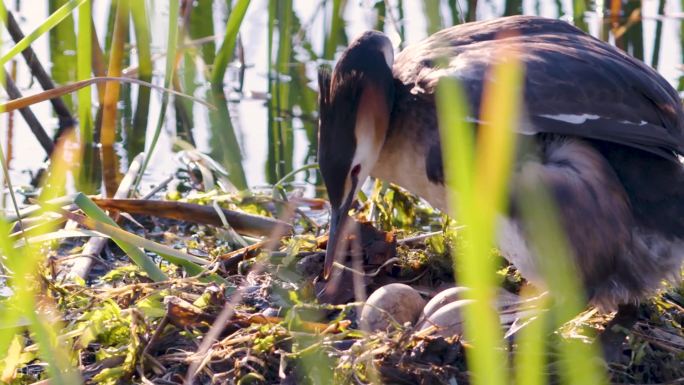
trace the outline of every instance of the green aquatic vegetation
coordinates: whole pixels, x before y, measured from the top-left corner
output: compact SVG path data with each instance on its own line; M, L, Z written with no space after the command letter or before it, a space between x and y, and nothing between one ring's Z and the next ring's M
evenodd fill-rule
M269 383L467 383L474 381L539 384L558 379L570 383L589 383L600 377L586 360L594 354L585 346L606 324L607 317L575 303L566 309L554 309L531 320L509 344L495 342L491 330L486 345L508 349L491 351L484 365L481 344L434 336L405 327L368 334L355 324L359 303L348 300L334 306L321 297L320 262L327 218L327 202L298 194L322 196L316 162L316 91L309 78L319 61L329 63L348 42L345 10L378 10L371 18L376 28L398 33L405 45L406 24L408 2L372 2L368 5L339 0L317 2L310 21L298 14L299 1L268 1L268 11L255 9L250 1L110 1L94 7L91 0L53 0L53 13L0 58L4 65L51 31L54 79L61 82L84 81L82 89L61 89L78 116L77 133L57 145L48 176L37 189L41 202L67 194L70 179L79 179L78 212L72 196L58 205L109 236L106 246L93 254L81 239L101 234L84 229L58 234L56 228L67 221L46 213L16 224L8 213L0 223L0 248L2 252L2 285L13 293L0 299L0 383L30 384L47 379L53 384L183 381L191 364L198 364L194 382L254 384ZM459 278L528 296L528 284L490 244L490 209L474 194L482 178L496 182L504 179L478 168L483 157L470 152L474 138L447 116L442 124L459 126L464 151L451 152L463 168L456 171L461 195L453 206L462 208L468 221L455 212L458 223L396 186L378 181L360 197L354 216L396 236L396 254L390 262L373 255L363 271L349 271L341 286L351 288L354 275L361 275L368 292L387 282L404 281L429 294ZM293 230L274 240L265 235L241 234L228 226L186 223L147 215L106 213L84 194L98 192L105 172L111 183L120 181L120 169L146 148L146 164L163 150L156 138L175 127L185 143L170 151L197 152L205 138L214 160L191 158L166 191L165 198L273 218L285 218L294 205ZM665 383L682 379L684 288L669 287L641 306L639 322L624 347L629 360L608 367L612 383ZM268 132L265 179L274 185L249 191L243 160L254 158L241 135L259 127L251 117L238 125L234 109L263 99ZM100 160L99 138L105 85L88 79L104 75L116 49L123 75L139 83L110 95L106 137L129 152L120 163ZM450 0L425 2L426 32L477 14L478 1L461 4ZM254 63L250 26L242 27L250 12L263 13L267 26L268 64ZM628 21L618 42L638 56L644 53L642 22ZM69 260L93 258L95 267L89 276L67 276ZM513 121L514 92L496 98L498 119ZM491 268L476 277L451 257L466 254ZM212 340L207 332L227 303L233 313ZM572 2L575 23L586 30L586 0ZM551 312L576 319L550 331ZM136 188L126 191L125 197L141 197L146 186L140 171ZM494 145L493 158L505 164L509 147ZM269 89L245 81L245 71L255 71ZM552 290L579 290L560 276ZM215 341L210 352L194 355L203 340ZM520 1L505 1L504 13L518 13ZM161 100L152 96L152 85L164 84ZM486 314L477 327L496 329ZM299 136L308 138L309 149L297 150ZM505 188L495 186L484 194L504 194ZM28 227L24 235L20 224L43 223L44 227ZM46 99L47 95L26 101L25 107ZM193 137L206 128L211 137ZM542 243L542 248L555 249L558 243ZM625 10L633 14L638 5L630 4ZM659 52L654 49L652 62L657 65ZM560 15L564 7L558 2L553 4ZM575 367L580 373L566 376ZM660 15L666 2L658 3Z

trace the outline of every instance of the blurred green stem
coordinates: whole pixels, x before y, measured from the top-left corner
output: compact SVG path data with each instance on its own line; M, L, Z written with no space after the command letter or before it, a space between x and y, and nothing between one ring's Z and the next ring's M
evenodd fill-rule
M136 0L131 3L131 13L135 35L137 49L138 63L138 79L151 83L153 67L151 49L151 38L149 26L149 18L146 6L146 1L142 0ZM149 114L151 91L148 87L138 87L138 95L131 129L126 134L126 147L130 155L137 154L144 150L146 133L150 117Z
M229 63L233 55L239 30L251 0L237 0L237 3L233 6L227 23L223 42L213 64L213 68L211 78L211 82L213 90L221 90L223 87L223 79Z

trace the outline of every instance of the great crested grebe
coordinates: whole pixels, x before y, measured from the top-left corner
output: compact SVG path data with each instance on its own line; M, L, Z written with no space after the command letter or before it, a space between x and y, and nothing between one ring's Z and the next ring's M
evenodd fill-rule
M678 277L684 255L684 169L678 158L684 153L683 133L684 113L678 94L656 71L635 59L563 21L527 16L517 16L470 23L444 29L395 55L390 41L383 33L372 31L362 34L343 52L332 72L319 70L320 104L319 141L319 163L332 207L330 234L323 274L327 277L333 265L337 243L351 203L364 180L370 175L397 184L418 195L437 208L447 209L434 95L438 81L445 76L457 78L466 92L470 111L479 112L483 85L489 67L498 60L501 47L513 48L525 67L523 118L517 130L534 144L515 167L512 186L520 173L533 173L553 194L584 285L592 303L608 308L634 301L658 287L663 279ZM518 213L511 209L502 223L498 241L503 254L533 283L538 276ZM511 192L511 207L515 206L515 191Z

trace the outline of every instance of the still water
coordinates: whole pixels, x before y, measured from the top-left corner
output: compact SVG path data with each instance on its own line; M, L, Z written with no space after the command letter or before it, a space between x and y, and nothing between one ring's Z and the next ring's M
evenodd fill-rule
M306 112L294 104L288 112L274 117L267 105L270 81L276 76L269 65L268 0L253 0L242 25L241 34L245 68L241 91L234 90L241 70L237 64L227 74L226 81L233 124L243 155L243 166L249 186L258 186L268 183L269 129L277 120L289 120L293 145L290 169L295 169L311 161L310 137L315 124L315 111ZM661 16L658 0L642 0L643 50L645 61L650 64L653 53L657 22L663 23L658 69L674 86L678 86L682 68L681 25L682 10L680 1L666 1ZM301 25L297 38L293 38L294 57L302 68L307 80L294 86L315 89L315 69L322 61L311 57L311 52L323 52L327 27L329 29L332 1L294 0L293 11ZM386 2L388 11L392 13L392 21L385 24L385 29L398 47L418 41L426 36L431 27L425 7L428 2L415 0L403 1L404 18L400 19L395 9L397 0ZM20 116L16 114L14 118L14 133L11 139L11 176L15 185L27 184L30 179L29 171L36 170L44 159L44 153ZM176 133L175 112L171 109L166 116L164 128L146 179L150 183L164 178L176 170L175 157L171 149ZM377 1L353 0L347 2L343 18L345 35L350 38L374 26L377 18L374 6ZM168 3L162 0L148 0L154 52L161 54L165 51L168 16ZM522 13L571 20L573 3L569 0L523 0ZM31 0L8 5L19 17L21 26L25 33L34 30L48 15L47 1ZM216 131L209 129L206 107L196 104L193 108L194 120L193 136L198 150L210 152ZM596 2L584 18L591 33L613 42L615 38L609 33L605 33L604 12L599 11L607 6ZM499 0L480 2L477 9L477 20L498 17L504 13L505 3ZM32 80L23 62L18 58L17 83L25 95L40 92L39 88ZM217 41L221 41L227 13L225 1L214 1L213 8L214 27ZM93 14L98 36L104 36L109 2L96 1L94 5ZM47 129L54 130L58 126L48 102L31 107ZM48 39L46 34L32 45L43 65L50 62ZM156 124L161 98L160 94L153 92L148 133L148 142ZM453 24L446 1L442 1L439 8L440 24L445 26ZM7 150L8 115L0 116L0 139ZM164 59L155 61L155 83L161 84L163 80ZM194 94L200 98L206 95L206 82L202 82ZM12 45L3 31L3 52ZM397 29L403 27L405 41L401 42ZM280 73L280 82L288 82L292 78ZM123 169L127 164L125 152L121 151ZM132 65L135 65L135 55L131 55Z

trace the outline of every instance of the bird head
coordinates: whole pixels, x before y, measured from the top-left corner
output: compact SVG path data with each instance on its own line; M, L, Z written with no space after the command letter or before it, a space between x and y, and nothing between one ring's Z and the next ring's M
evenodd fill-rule
M344 238L345 225L350 207L358 191L377 161L387 133L394 96L394 82L392 74L392 67L394 58L392 44L385 34L374 31L369 31L356 38L342 54L332 73L324 68L319 71L319 139L318 158L323 179L327 189L331 206L331 217L329 237L324 267L324 278L328 277L332 268L340 239Z

